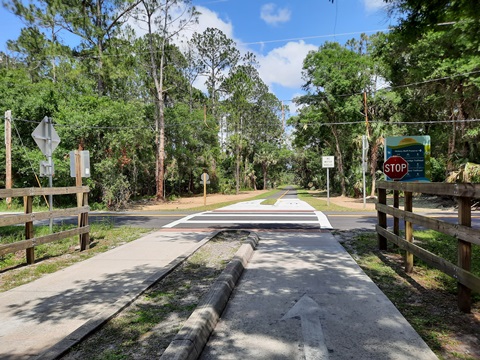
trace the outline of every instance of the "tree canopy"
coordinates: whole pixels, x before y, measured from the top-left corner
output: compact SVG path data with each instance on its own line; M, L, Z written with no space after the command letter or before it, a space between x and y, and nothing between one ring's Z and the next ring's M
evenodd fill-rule
M432 180L441 181L468 162L480 163L478 118L480 109L479 7L466 0L445 1L386 0L391 16L399 16L399 23L388 32L351 39L344 44L326 42L306 56L303 63L304 95L294 99L299 109L284 128L282 103L262 80L254 54L242 53L235 42L218 29L208 28L180 46L173 40L197 19L198 12L188 0L136 0L76 2L4 0L3 4L24 20L25 26L17 39L8 42L9 54L0 53L0 105L5 110L12 110L14 138L13 145L14 187L38 186L35 174L42 156L30 135L40 119L51 117L62 141L54 154L56 186L71 184L68 155L73 149L87 149L91 153L92 177L86 181L92 190L92 201L113 208L124 206L131 198L149 196L161 199L202 191L199 175L207 171L211 179L210 191L237 192L244 188L267 188L291 181L305 187L325 188L326 180L321 164L321 156L335 155L332 184L337 193L356 196L360 194L362 173L366 168L371 195L382 172L383 138L394 135L430 135L432 139ZM126 22L129 17L146 25L147 33L139 37ZM81 42L73 49L61 38L65 31L78 36ZM362 163L362 136L367 136L370 146L365 167ZM206 85L206 93L194 87L200 81Z

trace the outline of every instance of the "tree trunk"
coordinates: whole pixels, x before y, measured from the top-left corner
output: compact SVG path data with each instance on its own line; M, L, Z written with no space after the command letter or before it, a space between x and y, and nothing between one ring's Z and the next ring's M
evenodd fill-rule
M236 169L235 173L236 187L236 194L238 195L240 191L240 149L240 144L237 144L236 149Z
M267 188L268 181L267 180L267 174L268 172L266 164L262 164L262 168L263 172L264 182L263 189L266 190Z
M160 61L160 74L158 74L154 55L157 50L154 46L152 36L153 33L151 23L151 18L153 14L149 13L146 6L146 10L149 18L148 22L148 33L151 71L154 82L155 90L155 95L156 115L155 124L156 136L155 143L157 151L156 152L156 196L157 200L165 200L164 193L164 186L165 144L165 129L164 106L163 74L163 70L165 58L164 54L166 38L165 40L165 34L163 34L160 50L161 54ZM167 14L165 14L165 23L167 20Z
M98 35L97 39L98 55L98 59L97 63L98 67L97 88L100 96L104 94L103 68L103 44L102 37ZM101 0L97 0L96 6L97 14L96 23L97 29L102 28L102 17Z

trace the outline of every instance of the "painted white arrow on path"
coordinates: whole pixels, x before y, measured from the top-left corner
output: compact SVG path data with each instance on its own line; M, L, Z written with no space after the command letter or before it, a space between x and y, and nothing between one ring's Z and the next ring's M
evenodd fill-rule
M304 339L304 354L306 360L328 360L328 350L326 346L322 328L320 321L320 306L312 299L309 296L305 295L283 316L282 320L286 320L291 318L300 317L303 337Z

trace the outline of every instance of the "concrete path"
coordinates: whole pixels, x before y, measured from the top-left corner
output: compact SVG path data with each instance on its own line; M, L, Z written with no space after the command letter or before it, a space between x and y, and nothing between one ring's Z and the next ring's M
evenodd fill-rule
M271 360L290 359L322 360L331 359L363 359L367 360L402 359L432 360L437 358L390 301L363 272L349 255L330 233L260 233L260 243L232 296L200 359L205 360L220 359L225 360L248 359Z
M0 360L39 359L49 359L59 355L97 326L110 318L126 306L152 284L167 273L183 259L211 237L204 233L183 233L168 231L156 231L139 239L39 279L33 282L0 294Z

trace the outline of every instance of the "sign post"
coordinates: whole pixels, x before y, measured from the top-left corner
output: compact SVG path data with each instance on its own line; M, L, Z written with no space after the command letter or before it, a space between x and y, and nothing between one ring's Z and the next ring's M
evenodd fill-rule
M327 169L327 206L331 205L330 204L330 199L329 192L330 194L329 187L330 187L329 182L329 169L334 167L334 156L322 156L322 167Z
M206 185L211 182L209 180L209 176L205 171L201 176L201 182L204 186L204 206L206 206L206 197L207 193L206 189L207 189Z
M71 177L75 177L75 181L76 187L82 187L83 183L82 182L82 177L90 177L90 160L89 151L82 151L76 150L74 151L70 151L70 173ZM88 248L90 240L88 232L85 234L80 234L79 237L80 247L81 251L85 250ZM88 205L88 199L86 194L82 193L77 193L77 207L82 207ZM80 228L88 225L88 213L89 212L78 214L78 227Z
M47 162L40 165L44 168L45 173L49 178L49 188L53 187L53 165L52 154L60 142L60 139L57 133L53 127L53 123L50 117L44 117L44 118L31 134L41 151L47 158ZM49 194L49 211L53 211L53 195ZM53 218L50 218L50 232L52 232L53 224Z
M363 184L363 207L365 210L366 206L366 181L367 161L369 145L367 135L363 135L362 138L362 164Z

